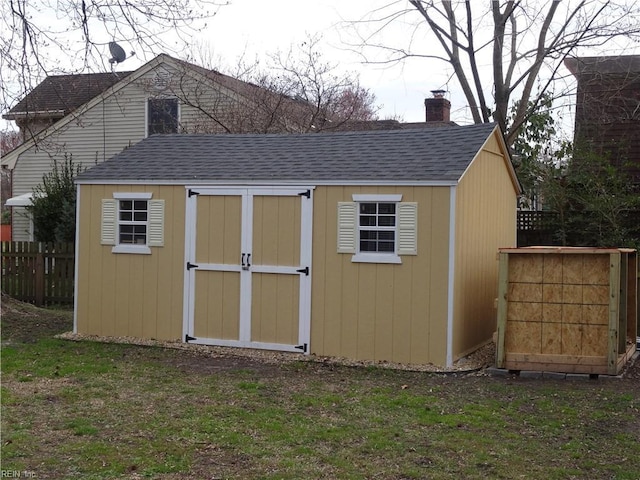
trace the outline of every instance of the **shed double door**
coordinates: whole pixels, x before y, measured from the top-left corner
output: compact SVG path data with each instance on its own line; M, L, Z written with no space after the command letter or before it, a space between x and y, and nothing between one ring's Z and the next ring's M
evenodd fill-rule
M203 188L193 187L187 189L187 212L185 298L185 341L202 344L256 348L307 353L310 333L312 194L312 188Z

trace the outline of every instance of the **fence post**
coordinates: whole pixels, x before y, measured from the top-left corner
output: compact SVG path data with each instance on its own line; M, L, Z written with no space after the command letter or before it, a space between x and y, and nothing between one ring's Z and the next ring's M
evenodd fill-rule
M45 285L45 281L44 254L40 251L36 254L35 269L35 306L44 306Z

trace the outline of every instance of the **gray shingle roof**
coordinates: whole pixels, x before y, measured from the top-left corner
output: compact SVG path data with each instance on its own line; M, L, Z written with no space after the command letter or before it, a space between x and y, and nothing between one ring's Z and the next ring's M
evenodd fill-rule
M342 182L382 181L451 182L458 180L479 151L495 127L493 123L432 129L346 132L325 134L281 134L156 135L146 139L119 154L81 174L77 179L83 183L106 183L110 181L198 183L207 182Z
M51 112L54 117L57 113L61 117L74 110L115 84L133 72L105 73L77 74L50 76L39 84L16 105L2 117L8 119L14 119L17 115L38 112Z

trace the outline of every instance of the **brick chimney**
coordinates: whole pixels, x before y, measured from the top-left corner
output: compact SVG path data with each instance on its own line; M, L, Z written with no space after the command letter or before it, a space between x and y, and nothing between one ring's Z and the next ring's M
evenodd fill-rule
M426 121L427 123L432 122L450 122L450 114L451 104L444 96L446 91L442 90L432 90L433 97L425 99Z

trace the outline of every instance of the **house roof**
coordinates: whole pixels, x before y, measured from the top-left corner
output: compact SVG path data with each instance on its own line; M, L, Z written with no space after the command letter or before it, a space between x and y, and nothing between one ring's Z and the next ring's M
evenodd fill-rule
M119 154L79 175L77 183L205 183L245 182L284 183L302 182L331 183L366 182L370 181L456 184L489 137L497 128L495 124L478 124L451 128L345 132L318 134L286 134L156 135L146 139Z
M587 74L627 74L640 72L640 55L627 55L625 56L610 56L588 57L580 57L566 58L564 62L566 66L573 75L577 77Z
M61 118L79 107L132 73L133 72L114 72L108 73L77 74L49 76L36 87L2 117L11 121L27 115L44 115L56 118Z

